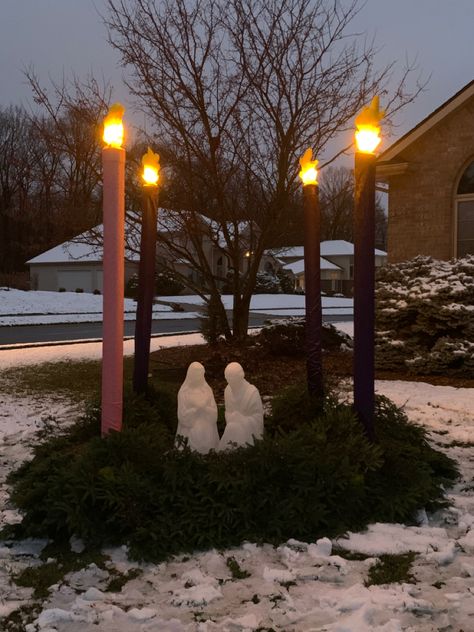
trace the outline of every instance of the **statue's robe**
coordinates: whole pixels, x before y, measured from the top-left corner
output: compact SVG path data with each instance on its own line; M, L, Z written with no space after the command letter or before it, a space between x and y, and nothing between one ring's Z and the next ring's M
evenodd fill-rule
M248 444L253 445L254 437L259 440L263 435L263 406L258 389L254 386L245 381L245 388L241 389L237 396L228 384L224 392L225 402L225 406L226 428L220 442L220 448L225 449L230 443L234 443L239 446L243 446Z

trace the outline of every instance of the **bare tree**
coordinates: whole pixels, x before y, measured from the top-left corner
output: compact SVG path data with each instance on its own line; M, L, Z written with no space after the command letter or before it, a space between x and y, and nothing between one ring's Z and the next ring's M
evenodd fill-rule
M353 242L354 176L353 170L343 166L337 167L328 166L322 173L320 180L320 195L322 220L321 231L321 240L332 240L341 239ZM387 218L382 203L380 194L376 194L375 217L376 247L384 249L386 245L386 238Z
M321 173L320 184L320 197L322 221L321 227L323 240L343 239L348 241L352 241L353 234L354 178L353 170L343 167L334 167L330 166Z
M92 76L83 81L74 77L69 81L51 82L49 89L40 84L33 70L29 69L25 73L30 85L37 108L30 115L30 123L40 148L35 160L41 172L39 197L41 202L49 204L46 212L53 217L57 227L56 231L63 238L69 238L99 222L101 212L101 143L100 138L101 124L111 98L111 91L108 86L99 84Z
M30 121L26 111L20 107L10 106L4 109L0 109L0 272L7 273L21 270L32 243L33 236L31 229L33 223L34 207L31 202L36 190L36 167L34 159L35 147Z
M348 30L361 5L358 0L195 0L107 0L107 22L111 44L120 52L124 64L131 72L130 88L141 108L152 117L158 142L164 149L161 162L169 168L169 178L179 184L173 188L173 208L186 210L182 220L191 240L206 292L215 302L220 300L215 275L199 248L200 237L196 212L204 213L218 223L218 244L234 269L233 286L234 299L232 333L237 340L247 335L249 306L261 257L266 248L284 235L289 217L298 198L298 158L309 145L320 157L332 136L352 126L354 116L374 94L382 95L388 117L414 98L422 88L417 81L411 92L404 88L412 69L407 68L399 84L388 93L393 67L375 68L375 44ZM253 230L250 245L242 246L249 241L248 231L242 231L242 220L252 220L259 230ZM245 247L252 253L247 269L242 271L241 258Z

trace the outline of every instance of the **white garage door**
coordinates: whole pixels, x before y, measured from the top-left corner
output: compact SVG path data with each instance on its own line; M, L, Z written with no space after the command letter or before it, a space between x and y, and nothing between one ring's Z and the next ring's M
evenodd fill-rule
M92 272L85 270L65 270L61 271L58 271L58 288L65 288L66 291L74 291L77 289L81 289L85 292L92 292L94 288L92 288Z

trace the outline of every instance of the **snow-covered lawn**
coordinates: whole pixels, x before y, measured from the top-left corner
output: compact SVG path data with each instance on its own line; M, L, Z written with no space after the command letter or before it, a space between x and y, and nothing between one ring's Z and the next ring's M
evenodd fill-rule
M102 322L103 296L86 293L34 291L8 290L0 288L0 326L53 324L89 322ZM256 312L276 316L305 316L304 297L300 295L268 294L261 294L252 296L250 310ZM200 310L204 304L203 299L196 295L162 297L160 303L153 305L154 318L170 320L195 319L201 316ZM344 316L353 314L353 300L348 298L322 296L322 303L324 315L337 315ZM124 303L125 320L135 320L136 304L132 299L125 298ZM190 306L196 306L197 311L174 312L170 303L179 303ZM233 296L223 294L222 299L226 309L233 309Z
M250 311L260 311L266 313L271 313L267 310L304 310L305 304L305 299L304 295L290 294L256 294L252 296L250 307ZM322 296L322 304L323 310L330 309L341 309L341 313L353 313L353 299L341 297L330 297ZM188 296L176 296L164 297L162 301L202 306L205 301L200 297L193 294ZM222 295L222 300L226 309L232 309L233 305L233 295ZM344 308L350 311L345 312Z
M135 632L238 632L262 630L285 632L422 632L474 630L474 497L471 492L474 470L474 390L399 381L377 381L377 391L404 405L411 420L429 428L431 440L460 462L462 478L448 493L452 506L433 515L420 514L418 526L375 524L366 531L332 542L327 539L305 543L292 540L278 547L246 543L233 550L203 552L190 556L178 556L162 564L138 564L127 559L125 546L106 550L110 558L105 571L91 565L65 577L66 581L51 587L50 597L43 602L34 622L24 632ZM19 517L8 502L5 484L5 474L28 456L35 431L55 418L62 424L74 414L69 402L30 398L19 399L0 393L0 525L17 521ZM10 578L28 566L37 566L39 553L46 542L30 540L0 547L0 617L29 602L32 590L14 585ZM382 553L416 552L411 571L416 583L365 587L369 568ZM119 593L105 591L113 569L123 573L136 568L140 574L126 583ZM226 561L233 557L249 577L242 579L233 578ZM357 561L342 558L341 548L365 554L368 558ZM35 362L51 360L50 349L35 352ZM181 343L195 342L195 337L179 337ZM82 543L74 541L72 545L76 550ZM167 344L162 337L156 343Z
M88 293L33 291L24 291L13 289L0 289L0 326L69 323L78 322L102 322L103 296ZM172 319L181 319L196 318L198 314L191 312L173 312L171 305L155 304L153 310L155 318ZM124 303L125 320L135 320L136 302L126 297Z

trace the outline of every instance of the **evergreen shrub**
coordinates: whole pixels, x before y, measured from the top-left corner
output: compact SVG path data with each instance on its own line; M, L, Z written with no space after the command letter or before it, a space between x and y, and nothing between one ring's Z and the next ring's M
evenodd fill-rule
M256 282L254 290L254 294L275 294L282 293L282 287L280 279L277 275L267 272L258 272L256 276Z
M168 272L157 272L155 275L155 284L154 291L156 296L170 296L179 295L183 290L185 286L170 273ZM124 296L136 300L138 289L138 274L135 274L126 282Z
M289 273L281 269L276 271L276 275L280 282L281 290L284 294L295 294L295 286L293 278Z
M267 321L265 323L256 339L260 344L272 354L278 356L283 355L297 357L305 355L305 317L290 317L290 318ZM322 338L322 347L326 350L338 350L352 347L352 341L351 337L337 329L335 326L329 323L323 323Z
M405 262L384 266L378 269L376 293L376 368L387 370L402 370L417 374L440 374L470 377L474 376L474 254L461 259L449 261L438 261L422 255Z
M132 557L139 559L161 560L172 554L214 547L223 548L238 545L244 540L279 543L291 537L310 541L322 535L337 535L379 520L411 521L417 509L442 501L444 484L456 477L456 468L447 457L434 451L428 444L423 429L409 425L404 414L386 399L378 399L376 428L379 444L370 444L349 406L327 401L323 413L307 406L305 415L291 407L295 400L304 401L305 394L292 392L287 403L282 395L264 438L251 447L204 455L173 447L176 419L169 417L170 398L152 392L151 397L128 398L123 431L99 438L99 410L93 407L84 419L59 436L49 438L35 448L34 458L10 476L11 498L23 513L23 522L15 527L17 537L48 537L58 540L77 535L93 546L127 543ZM293 415L299 415L300 424L290 421Z
M209 299L205 305L205 308L203 314L200 319L200 330L206 342L211 345L215 345L225 335L227 324L225 320L225 314L222 313L222 309L219 298L214 295L210 295Z

